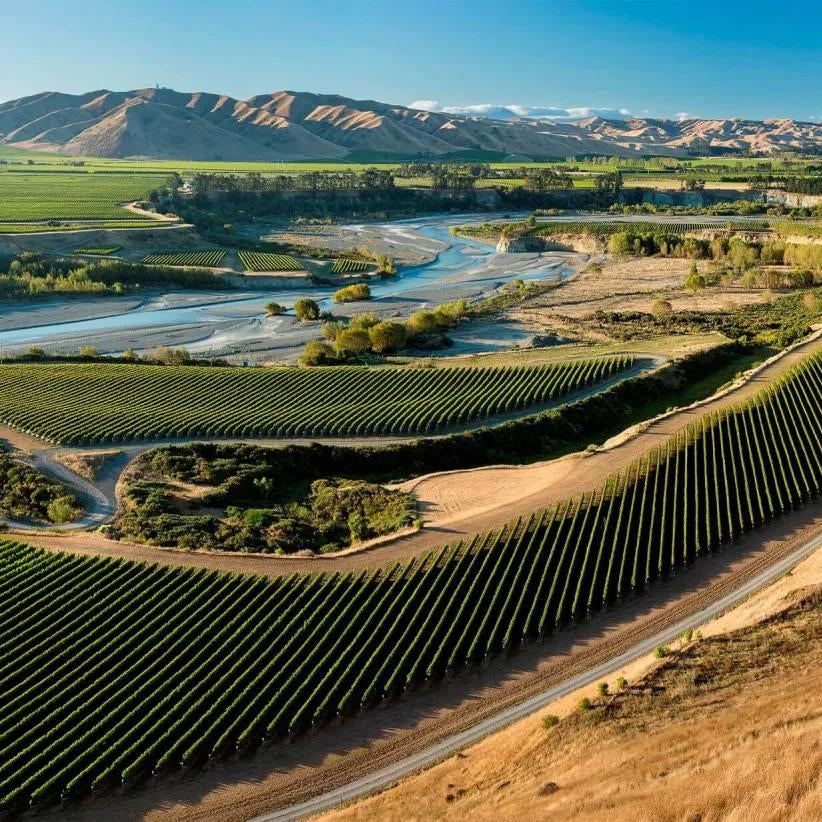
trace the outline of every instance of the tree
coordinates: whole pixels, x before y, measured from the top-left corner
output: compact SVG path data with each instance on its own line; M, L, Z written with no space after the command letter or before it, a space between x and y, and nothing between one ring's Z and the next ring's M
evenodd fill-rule
M95 347L91 346L82 346L79 351L79 356L86 358L95 358L99 356L99 352Z
M405 325L401 323L390 321L385 321L371 327L368 331L371 347L374 352L382 354L399 351L405 347L407 339L407 331Z
M336 362L336 358L334 350L331 346L318 340L311 340L306 345L303 353L300 359L301 364L308 366L312 366L326 364Z
M699 273L696 263L693 261L688 275L684 283L684 288L693 291L702 290L706 288L706 278Z
M268 302L265 307L266 314L269 316L275 316L284 314L286 310L284 306L276 302Z
M371 343L368 331L346 328L337 335L335 342L335 348L338 354L345 355L359 355L364 353L370 349Z
M422 334L430 334L439 331L439 325L436 315L432 312L423 310L413 313L409 318L407 325L408 331L411 336Z
M302 322L319 319L319 307L316 301L308 298L301 298L296 301L294 307L296 317Z

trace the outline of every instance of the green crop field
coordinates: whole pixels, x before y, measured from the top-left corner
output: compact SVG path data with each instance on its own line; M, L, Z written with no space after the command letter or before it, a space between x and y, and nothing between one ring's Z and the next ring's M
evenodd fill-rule
M102 221L59 223L55 226L44 223L10 223L0 224L0 234L22 234L52 232L76 232L93 230L130 229L163 228L170 223L143 219L139 220L116 221Z
M238 255L246 271L259 272L302 271L306 267L295 258L289 255L265 252L253 252L241 251Z
M165 251L151 253L142 259L142 263L146 264L185 267L217 267L227 253L223 248L197 251Z
M368 271L371 266L368 262L361 260L345 258L341 258L334 261L331 271L334 274L359 273Z
M73 251L74 254L80 255L109 256L120 250L121 246L111 246L109 247L89 247L75 248Z
M822 356L806 360L747 404L701 420L606 483L600 491L569 500L496 531L387 567L362 572L299 574L273 579L46 551L8 542L0 545L0 809L10 812L43 806L205 764L346 716L421 686L432 683L552 633L614 604L816 495L822 490Z
M145 218L125 210L118 204L145 198L150 190L163 184L166 175L124 174L77 172L0 172L0 222L33 222L53 220L96 220L101 219L140 220Z
M733 230L766 231L769 227L768 222L763 220L733 221L700 221L678 222L653 220L643 221L588 221L584 220L576 221L561 221L538 222L536 227L528 233L541 235L562 234L589 234L603 236L619 232L668 234L682 234L705 230L725 230L729 227Z
M11 364L0 367L0 421L50 441L63 443L100 442L190 437L416 434L467 423L546 402L626 370L634 361L629 355L554 364L518 367L425 369L356 367L301 369L276 368L256 369L153 366L118 364Z

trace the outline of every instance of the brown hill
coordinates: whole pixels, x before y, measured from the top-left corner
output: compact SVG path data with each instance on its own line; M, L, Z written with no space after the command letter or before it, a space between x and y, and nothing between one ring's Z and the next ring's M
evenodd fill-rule
M205 92L183 93L168 89L146 89L123 92L99 90L77 95L48 92L0 104L0 140L8 144L78 156L174 158L196 160L276 160L366 158L375 159L428 158L456 156L545 159L587 154L625 156L652 154L678 156L736 151L772 154L787 150L822 154L822 125L788 120L747 121L737 119L676 121L653 119L605 120L597 116L572 123L525 119L509 121L425 111L368 100L355 100L335 95L282 91L241 100Z

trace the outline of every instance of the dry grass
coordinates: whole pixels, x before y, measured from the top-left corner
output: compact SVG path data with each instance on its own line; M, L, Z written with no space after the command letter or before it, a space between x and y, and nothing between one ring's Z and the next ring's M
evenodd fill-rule
M708 312L732 310L745 304L762 302L762 289L729 288L711 287L695 294L682 288L692 261L680 258L653 258L608 259L602 267L590 266L560 288L548 292L510 312L514 318L526 322L540 331L606 343L611 341L607 334L585 322L585 318L598 311L650 312L653 303L659 300L669 300L674 311L693 310ZM701 271L707 271L711 264L703 261L698 264Z
M78 452L60 452L54 455L54 459L67 467L75 473L89 481L93 481L97 479L108 461L122 454L120 450L107 450L84 453Z
M647 820L657 822L727 820L822 820L822 710L818 696L822 682L822 591L817 560L813 573L816 583L780 600L781 611L757 624L686 644L623 692L593 701L592 709L573 713L547 731L535 716L379 796L330 815L336 819L442 819Z

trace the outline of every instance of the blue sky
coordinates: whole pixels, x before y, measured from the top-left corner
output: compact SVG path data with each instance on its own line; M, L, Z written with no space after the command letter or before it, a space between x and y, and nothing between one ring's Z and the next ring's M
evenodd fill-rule
M725 117L822 119L822 5L816 0L776 2L693 2L502 0L374 0L279 2L152 0L125 3L97 0L30 0L26 3L5 3L0 15L0 101L45 90L84 91L102 87L125 89L160 84L184 91L204 90L244 97L285 88L325 92L405 104L424 100L445 107L497 105L566 109L586 107L629 111L635 115Z

